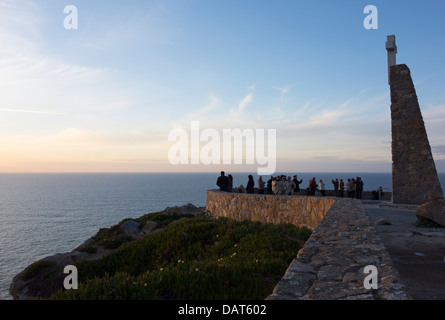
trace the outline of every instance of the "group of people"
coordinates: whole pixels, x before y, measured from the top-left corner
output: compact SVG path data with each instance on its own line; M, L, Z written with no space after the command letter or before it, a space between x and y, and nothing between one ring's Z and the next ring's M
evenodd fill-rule
M262 176L259 176L257 183L258 187L258 193L261 194L286 195L300 194L300 185L303 181L303 179L299 180L297 175L294 175L292 180L290 176L278 175L275 177L271 176L267 182L263 181ZM344 197L344 191L346 191L347 197L362 199L363 185L364 185L363 180L359 177L354 178L348 178L346 183L341 179L330 180L334 188L334 197ZM230 174L226 176L224 171L221 171L221 175L217 180L217 185L221 191L230 192L234 192L233 181L233 176ZM323 197L326 195L326 186L321 178L317 184L316 179L314 176L309 182L306 190L308 195L315 195L317 189ZM245 189L245 193L254 193L254 189L255 183L252 175L248 175L248 180Z
M227 177L224 171L221 171L221 175L218 178L216 183L220 190L221 191L229 192L233 192L234 191L233 182L233 177L230 173ZM254 180L252 175L248 175L248 181L245 189L246 193L254 193L254 187L255 185ZM260 194L264 194L264 190L265 184L261 176L260 176L258 180L258 191Z
M298 180L296 174L292 180L290 176L286 177L285 175L279 175L275 177L271 176L267 184L268 193L276 195L293 195L299 193L300 189L299 185L301 184L303 180Z
M348 198L353 198L362 199L363 189L364 184L362 179L359 177L354 178L348 178L346 183L341 179L336 178L335 180L330 180L334 188L334 197L344 197L344 191L346 191ZM323 180L319 180L318 186L315 177L313 177L309 182L307 190L309 195L314 195L318 188L322 196L326 196L325 195L326 188Z

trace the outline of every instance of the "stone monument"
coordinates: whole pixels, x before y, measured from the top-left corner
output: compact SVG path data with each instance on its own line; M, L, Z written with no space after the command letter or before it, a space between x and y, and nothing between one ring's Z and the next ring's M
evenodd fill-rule
M386 48L386 49L388 53L388 68L390 68L392 66L396 65L396 61L397 47L395 43L395 36L393 35L387 37ZM388 69L388 83L391 84L390 81L390 73Z
M397 48L395 42L395 36L388 36L386 47L388 54L389 81L391 93L392 149L392 172L393 204L413 204L420 205L433 200L443 201L443 192L438 177L422 115L420 109L416 92L411 76L410 69L404 64L396 65L396 58Z

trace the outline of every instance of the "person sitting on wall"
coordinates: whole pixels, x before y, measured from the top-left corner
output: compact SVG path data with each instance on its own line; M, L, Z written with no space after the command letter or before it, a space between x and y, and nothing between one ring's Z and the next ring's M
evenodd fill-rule
M221 171L221 173L220 177L218 177L216 184L220 189L220 191L222 191L227 192L228 190L229 184L229 180L227 176L225 176L225 172L223 171Z

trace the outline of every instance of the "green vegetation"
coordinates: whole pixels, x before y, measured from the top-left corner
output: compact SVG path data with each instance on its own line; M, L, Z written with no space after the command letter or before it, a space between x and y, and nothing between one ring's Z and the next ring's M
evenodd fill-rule
M50 274L55 267L56 267L56 263L51 261L44 261L40 260L40 261L35 262L28 266L24 271L21 277L22 281L27 281L31 279L37 275L37 274L46 269L50 269L51 271L46 273ZM46 278L49 275L45 275Z
M51 299L202 299L206 300L217 299L263 299L269 295L299 251L301 244L309 238L311 231L304 227L298 228L292 225L275 225L249 221L239 222L223 218L215 219L201 217L180 221L160 231L130 242L123 241L116 250L98 260L80 262L76 265L78 269L79 288L75 290L58 290ZM158 225L165 226L179 217L166 216L160 212L144 216L136 220L142 226L149 220L157 221ZM117 227L98 232L94 246L117 238Z
M134 219L134 221L138 222L141 229L149 220L156 222L158 224L157 227L160 228L167 226L169 224L174 221L184 217L187 218L191 218L195 216L191 214L173 215L168 215L164 214L165 210L160 212L147 214L137 219ZM122 221L125 222L126 220Z
M110 228L102 228L98 231L96 235L92 237L92 242L87 245L77 250L81 252L86 252L91 254L97 252L97 246L102 246L106 249L116 249L122 245L129 242L133 241L133 238L129 236L124 234L120 228L122 224L130 219L124 219L118 224ZM163 210L162 212L150 213L133 220L139 224L140 229L150 220L156 222L159 229L166 226L173 221L179 219L178 215L165 215ZM194 216L192 215L181 215L180 217L185 217L189 218Z

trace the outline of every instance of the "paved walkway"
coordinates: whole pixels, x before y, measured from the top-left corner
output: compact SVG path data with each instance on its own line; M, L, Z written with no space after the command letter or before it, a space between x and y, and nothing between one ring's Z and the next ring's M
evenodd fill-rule
M417 220L414 206L393 206L385 202L373 201L363 201L364 208L370 217L372 224L381 219L385 219L390 221L391 225L375 225L378 234L384 243L402 280L408 288L408 292L414 300L445 300L445 228L418 228L413 226Z

